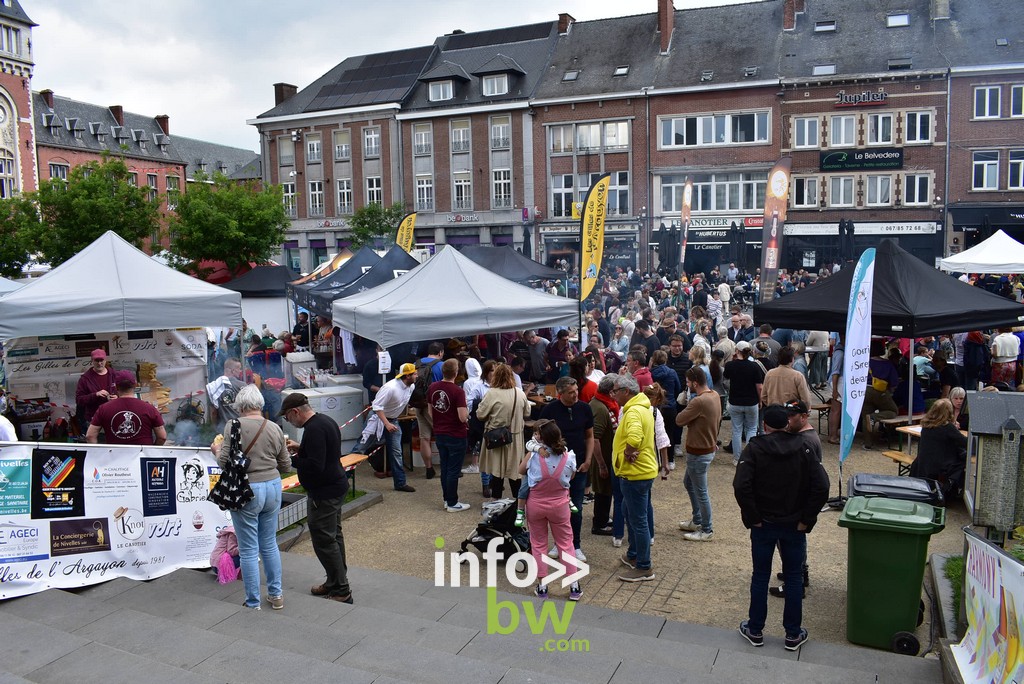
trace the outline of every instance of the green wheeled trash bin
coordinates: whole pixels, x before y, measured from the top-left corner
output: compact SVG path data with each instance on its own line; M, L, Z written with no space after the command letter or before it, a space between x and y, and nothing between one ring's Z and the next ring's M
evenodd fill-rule
M930 536L944 529L945 509L925 503L885 498L851 497L847 503L837 524L848 529L847 618L847 639L852 643L890 650L903 654L916 655L921 645L914 634L917 625L925 564Z

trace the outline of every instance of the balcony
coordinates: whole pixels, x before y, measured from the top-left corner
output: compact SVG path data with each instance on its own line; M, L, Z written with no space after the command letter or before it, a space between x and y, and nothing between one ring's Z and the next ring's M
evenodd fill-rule
M453 140L451 146L452 144L452 152L468 152L470 149L470 140Z
M433 200L417 200L415 204L416 211L434 211L434 204Z
M364 148L364 156L367 158L374 158L380 156L380 145L369 145Z
M432 154L432 143L418 143L414 145L414 154L420 156L426 156Z

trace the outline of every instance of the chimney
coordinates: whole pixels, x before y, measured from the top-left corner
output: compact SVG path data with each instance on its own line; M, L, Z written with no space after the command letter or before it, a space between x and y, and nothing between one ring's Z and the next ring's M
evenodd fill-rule
M805 12L805 0L796 0L795 7L795 12L798 14Z
M795 30L796 0L784 0L783 21L783 29L787 31Z
M568 32L570 25L574 23L575 21L574 17L567 13L559 13L558 32L560 35L564 35Z
M950 0L932 0L932 20L946 20L950 19Z
M169 116L165 114L154 117L157 123L161 129L164 135L169 136Z
M53 98L54 94L52 90L48 89L38 92L49 109L54 109L54 100Z
M109 110L116 122L120 126L124 126L123 108L119 105L114 105L109 107Z
M286 100L295 95L297 91L297 87L294 85L281 82L274 84L274 94L275 106L279 105Z
M669 51L674 25L674 16L675 10L673 0L658 0L658 31L660 34L660 48L661 54L667 54Z

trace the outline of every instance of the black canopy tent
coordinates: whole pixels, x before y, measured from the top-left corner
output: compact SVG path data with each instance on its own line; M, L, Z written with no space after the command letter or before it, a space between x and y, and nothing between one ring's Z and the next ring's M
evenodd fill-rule
M1024 324L1024 305L969 285L933 268L899 247L894 240L885 239L877 249L874 272L872 312L872 335L911 338L950 332L1020 325ZM768 323L775 327L845 332L849 297L854 268L850 265L806 289L754 307L755 323Z
M470 245L463 247L460 251L463 256L492 272L514 282L521 282L540 279L559 280L566 278L566 272L548 267L527 257L508 246L492 246Z
M239 292L244 296L251 297L284 297L288 283L297 279L299 275L286 266L280 265L266 265L256 267L239 277L222 285L222 287Z
M367 290L394 279L420 265L418 261L396 244L372 267L354 281L343 287L324 290L317 289L310 293L308 309L318 315L331 316L331 306L333 301L359 292Z
M308 308L311 294L348 285L360 277L381 259L370 247L364 246L349 259L337 269L312 282L288 286L288 295L299 307Z

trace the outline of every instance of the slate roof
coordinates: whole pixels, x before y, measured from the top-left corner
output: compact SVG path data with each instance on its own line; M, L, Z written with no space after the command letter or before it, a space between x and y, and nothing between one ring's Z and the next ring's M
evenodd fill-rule
M456 33L439 37L435 42L436 53L413 92L403 106L403 111L443 108L526 100L534 95L537 84L544 75L557 39L557 22L540 23L472 33ZM429 86L426 81L444 79L445 70L458 75L459 81L454 84L454 98L441 102L430 102L429 97ZM509 92L503 95L484 97L482 91L482 76L497 73L509 73Z
M211 176L219 172L231 177L250 165L258 155L250 150L232 147L185 137L177 136L172 139L172 148L177 155L186 162L186 178L190 180L194 178L196 172L200 170L200 163L206 163L206 173Z
M343 61L311 84L280 104L256 117L266 118L343 108L402 102L414 86L435 48L431 45L389 52L351 57Z
M970 414L970 429L972 433L981 434L997 435L1001 434L1003 424L1012 416L1016 419L1019 424L1024 424L1024 394L1009 392L984 392L968 391L966 404Z
M30 26L36 26L38 25L29 18L21 6L18 0L8 0L9 4L4 3L0 5L0 17L27 24Z

